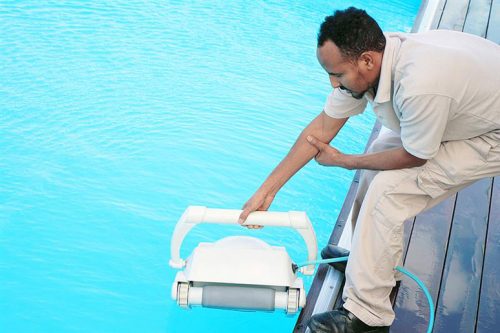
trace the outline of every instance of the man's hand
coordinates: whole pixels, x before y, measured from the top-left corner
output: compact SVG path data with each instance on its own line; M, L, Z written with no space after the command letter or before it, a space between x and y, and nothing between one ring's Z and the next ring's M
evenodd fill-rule
M323 142L319 141L315 136L309 135L306 140L319 151L315 156L316 162L322 165L327 166L342 166L341 160L344 155L338 150Z
M313 135L317 138L321 138L324 142L330 142L336 135L349 118L338 119L330 117L323 111L303 130L290 150L287 155L271 173L257 191L245 204L239 218L239 223L243 224L251 212L256 211L267 211L277 193L284 184L299 170L313 158L317 153L315 146L308 142L305 138L309 135ZM262 228L262 226L254 225L242 225L248 228L257 229Z
M265 193L261 193L258 191L244 204L242 213L240 215L238 223L243 224L248 217L249 214L254 211L266 211L269 207L274 199L274 195L269 194ZM250 229L260 229L264 226L257 225L241 225Z

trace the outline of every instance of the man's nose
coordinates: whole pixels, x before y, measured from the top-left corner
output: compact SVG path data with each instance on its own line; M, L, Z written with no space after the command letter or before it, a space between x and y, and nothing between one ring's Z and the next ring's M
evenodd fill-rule
M341 84L340 83L334 76L330 76L330 78L329 76L330 82L333 88L339 88Z

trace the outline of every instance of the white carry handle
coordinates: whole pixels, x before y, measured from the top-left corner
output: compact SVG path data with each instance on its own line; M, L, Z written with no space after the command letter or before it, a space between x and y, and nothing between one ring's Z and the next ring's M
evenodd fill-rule
M176 268L183 268L186 262L180 258L180 248L185 237L188 233L196 224L205 223L232 224L238 224L238 220L242 210L218 209L211 209L201 206L189 206L185 211L176 226L172 237L171 246L171 255L170 266ZM310 221L305 212L294 211L286 212L253 211L248 217L244 224L245 225L276 226L289 227L296 229L305 241L308 251L308 261L316 260L317 250L317 244L315 232ZM309 265L303 271L303 273L309 275L314 273L314 265Z

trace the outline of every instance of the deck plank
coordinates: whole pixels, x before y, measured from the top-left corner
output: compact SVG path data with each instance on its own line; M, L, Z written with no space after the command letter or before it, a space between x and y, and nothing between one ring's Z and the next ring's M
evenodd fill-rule
M437 5L437 9L433 20L431 25L430 29L437 29L439 25L445 8L447 1L448 0L439 0L439 4Z
M478 181L458 193L453 222L439 296L437 304L434 332L474 332L479 301L479 293L483 262L491 192L492 178L486 178Z
M486 244L484 264L480 295L480 300L477 321L477 333L493 332L498 330L500 326L500 234L500 175L494 179L493 185L492 198L490 208L489 220Z
M486 36L487 39L492 41L498 44L500 44L500 0L493 0L490 13L488 26Z
M469 5L469 0L447 0L445 8L439 24L439 29L446 29L451 30L462 31L467 14Z
M486 36L486 32L488 23L492 0L471 0L468 13L466 17L464 26L463 31L467 33L473 34L484 38Z
M449 232L453 216L456 196L453 196L431 209L417 216L404 265L406 269L417 275L425 284L435 301L437 298L440 286L442 268L445 258ZM424 332L428 324L429 317L426 297L420 289L412 280L405 276L402 281L398 291L395 307L396 318L391 328L391 332L397 333Z

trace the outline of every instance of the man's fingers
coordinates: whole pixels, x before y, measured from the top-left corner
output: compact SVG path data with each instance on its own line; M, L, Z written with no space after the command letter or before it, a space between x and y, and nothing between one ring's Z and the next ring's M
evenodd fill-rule
M247 208L248 209L244 209L240 215L238 221L239 224L249 229L259 229L263 228L263 226L257 225L244 225L243 223L245 222L252 210Z
M325 143L322 142L318 140L318 139L311 135L307 136L307 138L308 142L319 150L321 151L323 148L325 144Z
M244 209L240 215L238 221L238 222L240 225L244 223L248 217L248 216L250 213L251 212L250 209Z
M263 227L264 226L256 225L244 225L244 227L247 227L249 229L262 229Z

